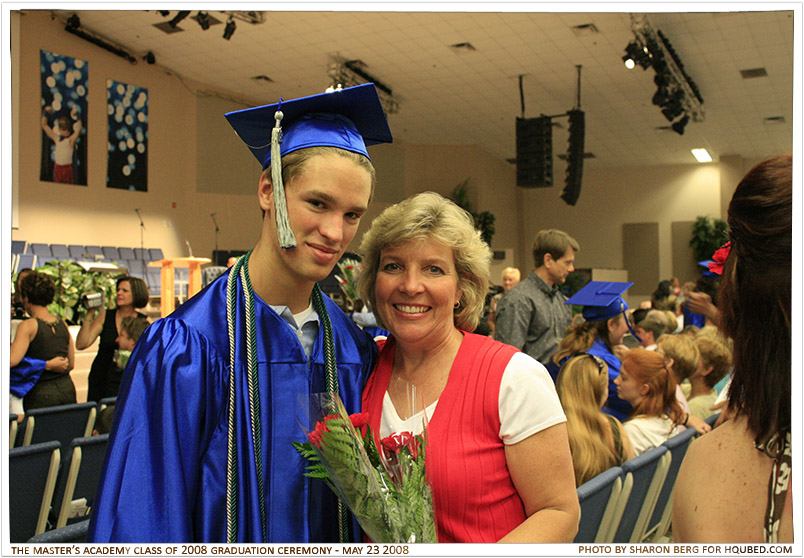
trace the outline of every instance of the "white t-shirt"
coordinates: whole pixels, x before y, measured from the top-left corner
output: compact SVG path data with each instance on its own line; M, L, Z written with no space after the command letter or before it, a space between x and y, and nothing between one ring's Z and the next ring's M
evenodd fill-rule
M505 369L501 380L499 398L500 431L499 435L504 444L509 445L515 444L544 429L566 421L554 384L545 367L527 354L519 352L514 354ZM380 435L383 439L395 432L407 431L417 435L424 429L424 417L432 417L437 405L438 401L433 402L424 411L420 411L406 420L400 418L386 390L383 401L383 407L380 430Z
M623 426L632 444L635 456L639 455L652 448L659 446L672 436L678 434L678 429L674 425L671 419L665 415L658 417L648 417L640 415L624 422Z

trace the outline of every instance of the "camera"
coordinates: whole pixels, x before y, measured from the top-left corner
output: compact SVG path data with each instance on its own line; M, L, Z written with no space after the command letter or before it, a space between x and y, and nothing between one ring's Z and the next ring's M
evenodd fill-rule
M81 296L80 302L85 309L89 310L102 307L104 302L102 293L94 292L89 292Z

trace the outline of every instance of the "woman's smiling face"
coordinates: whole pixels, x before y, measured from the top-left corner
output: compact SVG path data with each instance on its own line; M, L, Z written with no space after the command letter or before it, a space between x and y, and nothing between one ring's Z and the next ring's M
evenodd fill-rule
M385 326L399 342L417 344L436 343L455 330L453 314L455 304L461 297L452 249L432 239L409 242L387 248L381 252L379 270L375 283L377 310Z

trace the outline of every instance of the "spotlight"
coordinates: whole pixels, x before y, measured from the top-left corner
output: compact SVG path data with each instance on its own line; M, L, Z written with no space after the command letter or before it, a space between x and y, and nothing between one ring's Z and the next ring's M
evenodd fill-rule
M66 29L71 30L79 29L81 25L79 17L75 14L71 15L66 22Z
M652 99L652 103L657 106L662 106L666 104L669 100L668 93L665 88L658 88Z
M148 51L143 57L143 61L144 60L149 64L155 64L156 58L155 60L155 56L152 51Z
M689 121L689 115L685 113L684 117L679 120L671 125L671 128L680 135L683 135L685 127Z
M207 12L199 11L196 17L196 20L203 30L208 30L210 25L209 17Z
M236 24L234 20L230 18L227 22L224 30L223 37L224 39L229 40L235 31L236 29Z
M186 18L190 13L190 11L179 11L168 23L172 28L176 28L179 22Z

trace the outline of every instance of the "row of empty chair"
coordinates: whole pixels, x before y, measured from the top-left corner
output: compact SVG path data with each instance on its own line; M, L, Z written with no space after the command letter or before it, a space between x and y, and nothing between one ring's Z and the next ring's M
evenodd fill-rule
M85 261L116 262L138 260L146 263L163 259L163 251L159 248L140 248L88 245L75 245L36 243L31 243L21 240L12 240L12 254L24 254L35 255L40 262L55 260L62 261L66 260Z
M672 503L676 479L682 462L688 448L697 433L694 429L689 428L655 448L651 449L617 467L613 467L578 487L578 495L581 507L581 516L579 530L574 543L625 543L660 542L666 538L671 528ZM712 426L718 415L713 415L707 422Z

